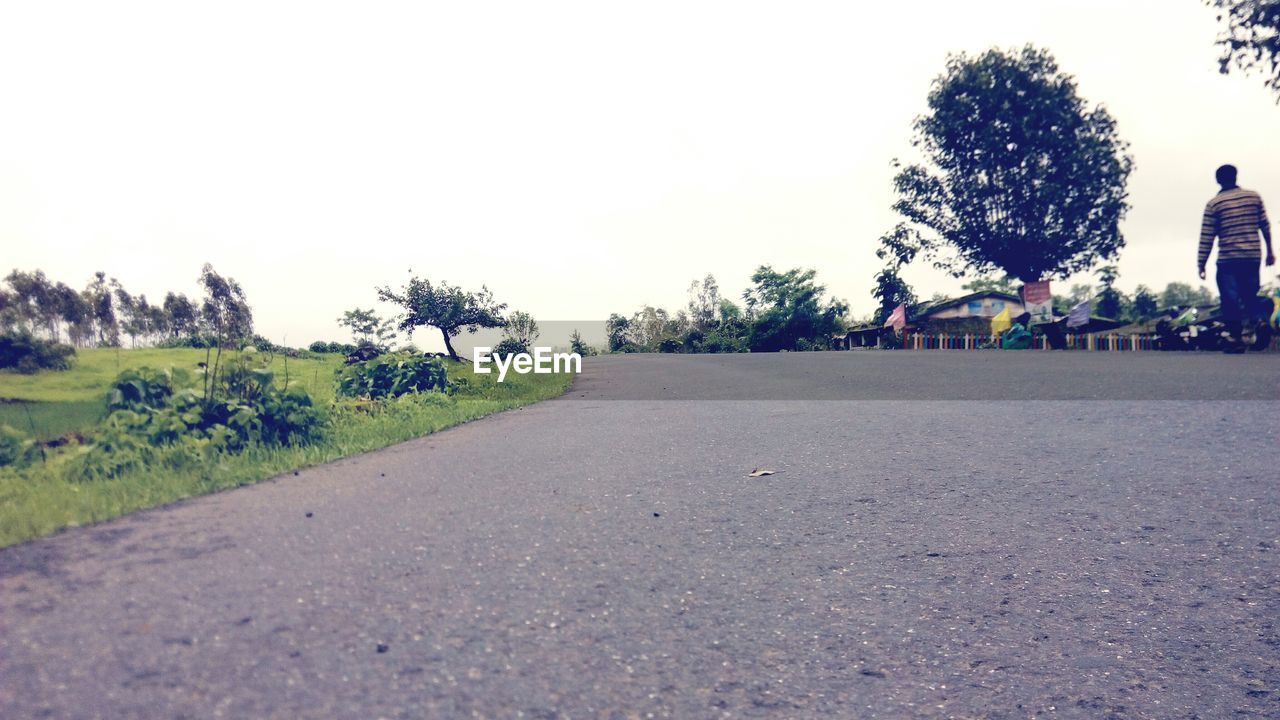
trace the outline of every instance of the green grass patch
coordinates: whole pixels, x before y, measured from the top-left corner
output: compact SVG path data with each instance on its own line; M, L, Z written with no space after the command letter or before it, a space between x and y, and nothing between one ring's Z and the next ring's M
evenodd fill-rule
M20 401L0 401L0 424L6 424L28 435L42 441L48 441L76 432L83 432L100 422L105 415L105 402L100 399L82 401L54 402Z
M0 547L45 535L60 529L106 520L126 513L232 487L253 483L297 468L319 464L387 446L498 412L561 395L572 382L572 375L508 375L505 383L496 383L496 374L474 375L468 363L450 363L449 378L460 382L455 394L425 393L358 409L341 403L333 407L331 424L321 441L304 447L256 447L240 454L219 455L216 463L189 462L166 468L148 468L113 479L86 482L75 475L78 447L61 448L46 462L22 470L0 469ZM333 368L342 362L339 355L308 362L321 364L317 377L328 386L328 393L315 392L318 403L327 405L333 396ZM114 377L114 362L102 374L101 386L79 390L85 395L100 396ZM70 384L41 385L37 394L75 396ZM203 361L203 351L167 350L163 351L122 351L122 355L135 352L198 353ZM289 360L290 369L304 361Z
M148 366L155 369L178 368L196 372L198 362L214 362L214 352L207 355L204 349L177 348L167 349L153 348L126 350L97 348L80 350L71 369L64 371L43 371L30 375L0 370L0 424L7 424L41 440L51 440L74 432L88 435L105 413L105 392L120 371ZM289 385L306 389L318 406L333 402L335 393L334 370L343 364L343 356L338 354L316 354L306 358L287 358L279 354L270 355L257 353L255 359L271 357L270 367L279 383L288 377ZM241 353L224 351L221 362L227 364L234 363Z
M41 371L30 376L8 371L0 371L0 398L55 402L100 400L110 384L122 370L144 367L159 369L171 367L195 371L198 363L207 361L212 364L216 353L206 354L206 350L186 348L155 348L133 349L92 348L79 350L69 371ZM306 388L318 403L329 403L334 397L333 370L343 363L343 356L338 354L319 354L306 358L287 358L280 354L274 354L270 366L278 380L284 380L287 368L290 384ZM222 363L232 363L240 353L223 351ZM260 353L254 357L261 358L269 355Z

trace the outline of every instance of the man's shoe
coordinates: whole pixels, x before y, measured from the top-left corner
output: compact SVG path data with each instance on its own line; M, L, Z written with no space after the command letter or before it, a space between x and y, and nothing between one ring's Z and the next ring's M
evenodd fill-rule
M1226 344L1226 345L1222 351L1225 354L1244 354L1246 351L1246 346L1242 343L1232 341Z

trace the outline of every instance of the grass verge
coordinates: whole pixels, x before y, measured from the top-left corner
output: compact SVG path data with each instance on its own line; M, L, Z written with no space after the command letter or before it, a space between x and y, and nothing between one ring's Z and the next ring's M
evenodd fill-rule
M508 375L505 383L497 383L495 374L475 375L467 363L449 364L449 378L461 380L459 391L450 395L430 393L358 409L338 406L332 410L332 422L321 441L304 447L257 447L240 454L220 455L216 463L192 463L178 468L149 468L109 480L86 482L74 476L74 454L69 451L20 471L9 469L0 471L0 548L66 528L92 523L189 497L249 484L301 467L315 465L384 447L492 414L563 394L572 381L572 375Z

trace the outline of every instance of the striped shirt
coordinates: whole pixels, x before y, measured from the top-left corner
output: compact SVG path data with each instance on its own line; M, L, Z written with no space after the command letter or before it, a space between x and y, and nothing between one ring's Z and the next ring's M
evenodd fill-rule
M1204 214L1198 252L1198 264L1201 269L1205 267L1212 248L1214 239L1218 238L1218 261L1239 260L1260 260L1262 255L1259 231L1269 223L1261 197L1253 191L1235 187L1220 192L1207 203Z

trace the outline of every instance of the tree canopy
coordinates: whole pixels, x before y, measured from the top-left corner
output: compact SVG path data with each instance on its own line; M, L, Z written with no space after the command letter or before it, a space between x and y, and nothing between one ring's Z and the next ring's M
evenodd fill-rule
M501 313L506 309L506 303L496 303L487 287L483 286L479 292L468 292L444 282L433 285L431 281L414 277L399 292L387 287L376 288L380 300L397 304L405 310L398 327L411 337L415 328L426 326L440 330L447 350L451 358L460 359L450 340L465 329L472 334L482 328L498 328L506 325Z
M842 317L849 311L846 304L835 299L823 300L825 287L815 282L816 270L795 268L784 272L778 272L766 265L758 268L751 278L753 286L742 295L749 315L754 318L747 343L753 352L803 349L814 344L825 347L834 333L842 329Z
M1263 76L1266 86L1276 94L1276 102L1280 104L1280 0L1206 0L1207 4L1218 11L1217 20L1226 25L1217 42L1223 51L1219 61L1221 74L1228 74L1233 67L1245 73L1259 73Z
M1114 257L1125 244L1118 225L1128 209L1125 185L1134 164L1111 116L1100 106L1090 110L1078 95L1074 78L1061 72L1049 52L1029 46L1017 51L989 50L973 58L961 53L949 56L945 73L936 79L928 97L929 111L915 121L913 143L924 156L924 163L901 166L893 182L899 198L893 207L905 220L882 240L883 250L906 263L919 254L958 277L970 272L985 276L1000 271L1025 282L1067 276Z

